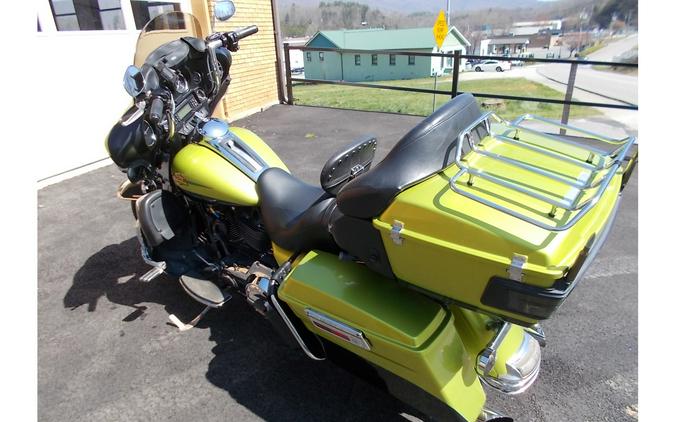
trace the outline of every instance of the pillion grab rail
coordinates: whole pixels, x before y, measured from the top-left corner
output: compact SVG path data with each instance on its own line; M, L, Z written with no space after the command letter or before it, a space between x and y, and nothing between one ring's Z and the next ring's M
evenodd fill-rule
M564 231L573 226L597 204L624 161L628 152L635 142L636 138L631 136L620 140L609 138L602 135L540 117L527 114L509 122L491 111L485 113L460 133L454 161L460 170L450 179L450 187L454 192L541 228L552 231ZM552 207L547 217L554 218L559 208L575 214L563 224L550 224L528 216L464 189L458 184L459 178L469 174L467 185L472 187L477 179L482 179L546 203ZM504 176L473 167L463 158L467 155L462 153L465 143L470 147L471 152L555 181L569 187L569 192L563 199L556 199L538 192L520 183L508 180ZM531 163L508 157L489 151L481 146L483 136L475 143L473 134L477 128L482 130L495 140L528 150L578 167L583 170L584 177L573 178L560 175ZM607 151L586 145L571 139L536 130L522 125L526 121L530 120L556 127L563 130L581 133L596 141L602 142L611 149ZM520 139L520 132L533 134L546 140L549 144L545 146L535 144ZM555 143L574 147L577 152L583 153L588 158L579 158L555 148ZM503 133L495 133L490 124L490 119L494 119L506 129ZM594 193L582 201L585 194L590 189L596 189ZM632 166L636 157L633 157L628 166Z

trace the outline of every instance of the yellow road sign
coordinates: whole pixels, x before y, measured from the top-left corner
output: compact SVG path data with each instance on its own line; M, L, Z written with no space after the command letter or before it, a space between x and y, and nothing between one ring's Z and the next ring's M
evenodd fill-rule
M440 10L439 14L435 24L433 28L434 35L438 48L440 49L448 33L448 27L446 19L445 10Z

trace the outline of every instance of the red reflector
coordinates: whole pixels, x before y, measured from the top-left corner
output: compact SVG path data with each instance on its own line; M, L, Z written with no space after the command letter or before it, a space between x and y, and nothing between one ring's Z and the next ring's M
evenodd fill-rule
M350 337L347 335L323 324L319 322L315 321L314 320L314 324L319 328L343 339L343 340L350 341Z

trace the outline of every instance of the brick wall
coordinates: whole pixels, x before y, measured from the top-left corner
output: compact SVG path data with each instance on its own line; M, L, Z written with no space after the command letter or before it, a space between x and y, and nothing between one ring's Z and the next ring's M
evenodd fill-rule
M233 62L230 72L232 81L224 100L224 111L227 119L234 120L256 112L279 102L277 81L276 52L271 0L239 0L235 2L236 10L235 16L225 22L216 22L214 30L219 31L230 30L255 24L259 27L259 32L247 38L240 42L240 50L233 54ZM213 11L213 2L209 0L209 11Z

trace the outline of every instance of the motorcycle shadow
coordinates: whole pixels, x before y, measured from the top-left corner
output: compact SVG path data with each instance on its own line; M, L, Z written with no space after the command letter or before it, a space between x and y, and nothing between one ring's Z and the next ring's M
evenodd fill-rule
M212 384L224 390L238 403L265 420L281 421L408 420L402 413L424 420L429 420L423 414L329 362L316 362L309 360L300 350L287 347L268 322L253 311L243 298L236 294L221 310L211 311L194 329L210 329L210 340L214 342L213 357L206 367L205 377ZM72 285L63 299L64 307L72 309L85 305L90 312L95 312L102 297L115 304L135 308L123 321L127 322L144 319L147 306L141 304L154 303L163 306L167 313L173 313L184 319L197 314L202 306L190 299L170 277L162 275L149 283L142 283L137 278L150 268L141 259L137 240L132 238L120 243L107 246L87 259L74 276Z

